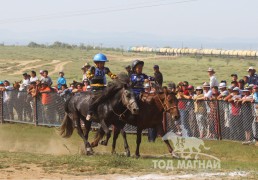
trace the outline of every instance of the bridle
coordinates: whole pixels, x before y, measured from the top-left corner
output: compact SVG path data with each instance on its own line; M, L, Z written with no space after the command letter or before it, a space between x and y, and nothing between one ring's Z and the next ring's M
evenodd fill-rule
M159 95L160 94L156 94L157 97L158 95L158 100L159 100L163 108L164 112L167 112L172 109L177 108L179 107L176 105L171 107L167 107L169 106L165 103L163 103ZM168 95L165 95L165 100L167 96Z
M132 106L133 103L137 103L136 102L134 99L132 102L127 105L125 110L121 113L119 114L114 111L114 109L112 109L112 111L115 115L119 117L119 120L123 120L123 117L126 115L124 115L129 109L131 104ZM122 101L123 101L123 100L122 99Z

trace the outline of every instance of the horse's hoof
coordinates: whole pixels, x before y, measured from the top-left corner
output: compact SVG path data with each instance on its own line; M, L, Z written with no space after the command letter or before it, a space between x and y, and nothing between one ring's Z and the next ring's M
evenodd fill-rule
M114 156L116 153L115 149L114 151L111 152Z
M139 153L138 155L135 155L136 159L139 159L140 157Z
M180 157L177 153L173 152L172 153L171 152L172 158L179 159Z
M107 146L107 142L105 141L101 141L100 144L104 146Z
M92 151L87 151L86 154L88 156L90 156L94 154L94 152Z
M125 151L125 155L126 157L130 157L130 151Z

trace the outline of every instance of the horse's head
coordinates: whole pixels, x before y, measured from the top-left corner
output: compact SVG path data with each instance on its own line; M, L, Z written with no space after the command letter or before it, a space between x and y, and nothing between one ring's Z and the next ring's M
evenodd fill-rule
M133 92L132 91L128 86L129 85L124 85L124 88L122 90L122 97L121 97L123 105L127 107L127 109L131 111L132 114L137 114L139 113L139 109L138 105L136 101L136 99Z
M158 93L155 99L155 100L158 105L159 109L167 112L171 114L172 118L173 119L178 120L180 118L180 114L178 108L178 99L176 98L176 94L171 92L170 93L164 92L160 93Z

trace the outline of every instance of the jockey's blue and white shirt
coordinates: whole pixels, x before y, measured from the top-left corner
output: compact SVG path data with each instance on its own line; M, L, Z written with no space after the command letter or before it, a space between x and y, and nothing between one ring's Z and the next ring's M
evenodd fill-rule
M150 78L145 74L132 74L130 79L132 83L132 87L133 91L136 95L138 95L142 92L144 91L144 83L145 79L146 79Z

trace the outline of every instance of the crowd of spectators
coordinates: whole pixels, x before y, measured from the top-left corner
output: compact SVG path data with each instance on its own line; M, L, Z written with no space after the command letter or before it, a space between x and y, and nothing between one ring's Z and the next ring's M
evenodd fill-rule
M229 84L224 80L218 81L215 75L215 70L210 67L207 71L210 81L208 82L204 82L202 85L195 88L186 81L180 82L177 84L173 83L169 83L167 88L171 91L177 92L177 96L179 100L179 104L178 105L181 117L180 120L175 123L177 134L181 135L184 129L187 136L193 136L203 138L218 138L221 131L223 138L234 140L244 140L243 144L252 144L252 139L257 133L258 126L257 122L258 110L258 105L256 104L258 101L258 75L253 67L249 67L247 70L248 74L241 79L238 79L238 74L231 74L231 80Z

